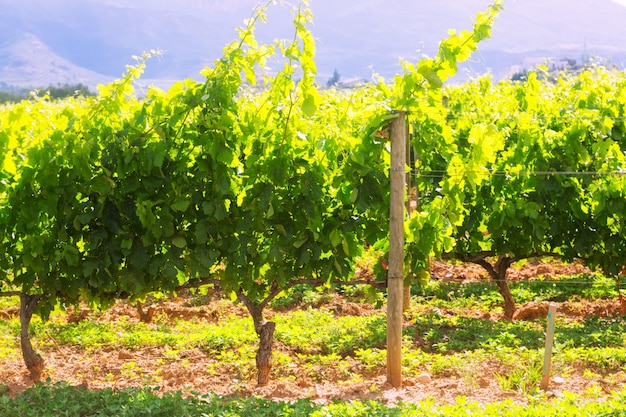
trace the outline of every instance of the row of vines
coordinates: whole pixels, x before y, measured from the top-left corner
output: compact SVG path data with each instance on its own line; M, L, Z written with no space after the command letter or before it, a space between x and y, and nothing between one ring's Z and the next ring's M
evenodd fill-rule
M598 68L552 81L533 73L527 82L492 82L488 77L456 87L443 86L489 33L501 5L499 1L476 16L472 31L453 32L441 44L437 57L403 64L403 72L390 82L381 80L350 90L320 90L315 81L315 42L309 27L313 19L305 2L294 9L294 39L262 46L254 37L255 26L264 22L267 5L258 9L239 31L239 39L224 48L223 57L203 71L203 83L185 79L165 92L152 87L139 99L133 86L150 57L148 53L119 80L101 88L97 97L51 101L45 98L0 108L0 295L21 297L22 349L26 365L36 380L42 373L45 361L33 350L27 328L34 312L45 318L57 306L65 308L84 302L103 309L119 299L139 299L154 291L167 293L207 285L218 286L248 308L260 340L257 362L260 384L268 383L274 323L266 321L262 312L271 300L298 283L319 286L333 282L352 282L355 261L366 247L386 245L389 220L389 152L385 129L395 110L406 110L411 128L417 208L406 221L407 277L426 271L431 256L446 256L479 263L489 270L504 296L506 317L512 317L515 306L506 285L506 269L514 261L533 256L558 256L569 260L578 258L615 276L623 265L624 191L624 113L626 87L623 75Z
M53 309L86 302L95 307L106 307L118 299L138 299L153 291L166 292L206 285L218 286L247 306L260 339L257 361L259 384L268 383L274 323L265 321L262 312L271 299L298 283L318 285L350 279L355 260L364 247L385 240L388 221L388 154L386 141L376 134L392 116L391 108L409 106L456 71L456 61L467 57L488 34L500 4L477 16L473 30L455 34L442 43L440 56L407 66L393 85L373 84L348 92L320 91L315 82L315 41L308 27L313 19L305 2L294 9L294 39L263 46L256 41L254 31L272 2L257 9L239 32L239 39L224 48L223 57L202 72L205 82L186 80L175 84L166 92L152 87L139 99L133 87L151 55L146 53L120 80L101 88L97 97L52 102L44 98L2 108L0 143L0 246L1 295L21 297L21 342L24 360L34 379L39 379L46 363L32 348L28 328L34 312L46 318ZM268 65L281 69L272 74Z
M414 234L412 240L420 263L428 255L419 248L434 248L437 255L478 264L486 269L503 296L505 318L514 318L515 303L506 283L506 269L516 261L536 257L555 257L568 261L577 260L618 279L626 260L625 228L626 166L626 79L623 73L599 67L590 67L578 74L560 74L557 78L540 68L528 76L528 81L493 83L489 77L446 90L440 105L430 106L426 117L417 122L412 144L421 151L414 170L421 208L410 220L409 228ZM427 246L418 242L428 239Z

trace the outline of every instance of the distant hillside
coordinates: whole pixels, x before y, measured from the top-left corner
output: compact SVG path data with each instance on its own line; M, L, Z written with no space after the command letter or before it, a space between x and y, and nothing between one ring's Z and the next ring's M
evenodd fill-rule
M54 53L51 49L35 36L27 33L16 33L11 37L11 41L0 44L0 81L9 85L25 87L46 87L51 85L78 84L84 84L95 90L96 84L109 82L111 78L78 66Z

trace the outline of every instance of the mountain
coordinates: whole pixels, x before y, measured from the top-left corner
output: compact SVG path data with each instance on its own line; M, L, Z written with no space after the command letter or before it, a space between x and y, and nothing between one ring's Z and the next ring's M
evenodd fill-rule
M68 84L75 85L80 83L91 86L101 83L109 82L110 78L93 71L80 67L54 53L50 48L34 35L27 33L17 33L9 39L0 44L0 67L1 81L8 85L23 87L46 87L52 85L59 85Z
M196 76L201 69L219 57L223 46L236 38L236 27L252 14L255 0L39 0L0 0L0 82L37 85L42 82L61 83L79 80L90 86L123 74L125 65L133 63L132 56L153 49L165 50L163 57L148 62L145 79L165 84L173 80ZM319 76L322 81L337 70L342 78L369 77L375 72L389 78L400 70L399 57L417 61L423 54L434 55L439 41L446 36L448 29L469 29L476 13L485 10L491 2L486 0L310 0L314 18L313 33L316 38ZM611 0L576 1L566 0L506 0L490 38L462 69L461 77L471 77L491 70L495 77L503 77L544 58L581 60L585 57L597 56L623 68L626 58L626 7ZM258 26L257 37L268 43L277 38L293 38L291 7L275 5L267 10L268 23Z

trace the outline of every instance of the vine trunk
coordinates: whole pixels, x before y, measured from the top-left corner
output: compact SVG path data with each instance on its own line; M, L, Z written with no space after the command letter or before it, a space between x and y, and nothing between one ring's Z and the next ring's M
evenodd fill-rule
M37 304L41 297L40 295L34 295L20 294L20 316L21 332L20 337L22 353L25 364L30 373L31 378L34 382L38 382L41 378L45 365L43 358L34 349L31 342L29 332L29 327L32 317L34 308Z

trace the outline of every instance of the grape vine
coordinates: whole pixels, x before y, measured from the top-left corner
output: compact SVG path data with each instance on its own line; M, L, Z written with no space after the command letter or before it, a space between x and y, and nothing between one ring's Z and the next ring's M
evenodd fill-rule
M446 89L447 106L439 106L440 133L432 134L421 127L413 142L417 149L436 149L418 160L417 168L422 210L411 219L410 226L416 239L428 237L432 255L447 252L450 256L483 265L497 283L505 300L505 316L512 319L516 307L506 284L506 270L513 262L530 257L554 256L567 260L581 259L591 268L599 268L609 275L616 276L624 263L623 216L621 211L624 186L624 143L623 139L624 87L623 74L601 68L589 68L580 74L563 74L554 82L540 69L530 74L526 83L504 81L494 84L489 77L461 86Z
M270 300L300 282L318 286L351 278L355 260L365 247L387 239L389 154L383 130L396 109L407 109L434 140L447 115L440 106L442 83L456 72L457 62L466 59L488 33L501 6L498 0L484 13L478 13L473 30L453 33L441 45L438 56L415 64L404 63L404 72L389 85L382 81L349 91L320 90L316 83L315 42L309 27L313 19L305 1L293 9L294 39L261 46L255 38L255 26L265 21L265 13L271 2L259 7L239 31L239 38L224 48L222 58L203 71L204 82L188 80L176 83L166 92L152 87L139 99L133 87L151 54L143 54L121 79L100 89L98 96L55 101L44 98L2 108L0 194L1 294L22 296L22 342L26 363L36 380L44 365L30 344L27 331L33 312L46 316L57 306L66 307L85 301L96 307L106 307L118 299L139 299L153 291L169 292L205 284L217 285L240 300L250 312L261 342L257 358L260 385L267 383L271 366L271 348L274 324L265 320L262 313ZM479 187L484 177L478 175L470 181L447 181L441 199L428 202L429 214L418 213L410 222L432 223L429 241L421 230L414 233L415 263L422 265L439 246L449 248L454 234L437 235L447 221L459 227L465 218L464 199L452 194ZM477 143L471 159L456 157L450 126L447 141L435 147L453 158L449 169L479 169L494 162L494 151L481 151ZM263 69L270 60L283 63L276 75Z

